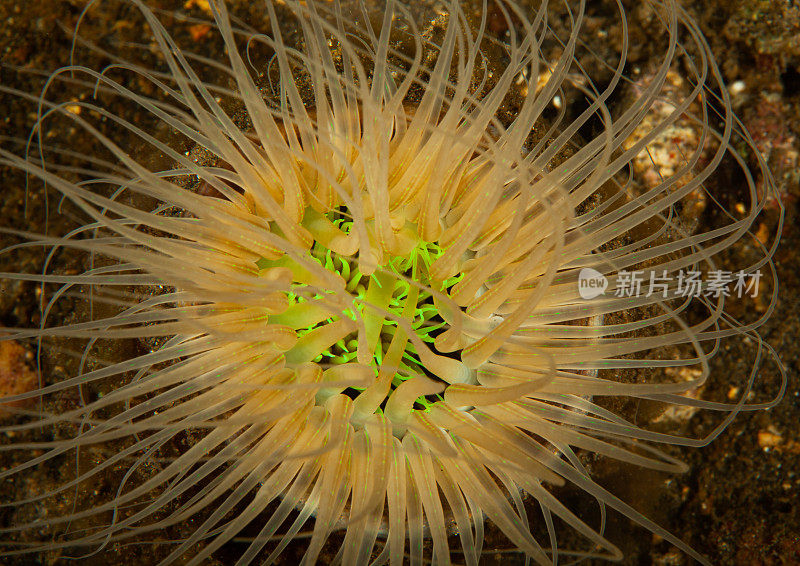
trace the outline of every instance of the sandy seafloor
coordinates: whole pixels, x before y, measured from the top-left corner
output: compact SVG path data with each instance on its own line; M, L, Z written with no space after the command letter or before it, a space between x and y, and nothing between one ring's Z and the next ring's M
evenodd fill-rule
M670 450L691 466L685 475L656 474L602 460L590 462L595 479L711 559L717 565L800 565L800 405L800 386L797 377L799 355L800 260L800 230L796 217L800 181L800 5L782 0L719 0L684 2L684 6L698 19L729 85L741 81L734 100L736 111L771 165L786 213L782 242L774 258L780 282L779 300L772 317L759 332L775 348L786 367L789 381L784 400L771 411L741 415L709 447ZM0 59L3 64L50 70L66 63L69 39L60 22L73 26L83 0L0 0ZM624 565L681 565L690 561L652 534L611 512L606 535L625 551ZM20 211L24 193L20 174L0 169L0 210L4 226L42 231L42 202L32 199L30 220L21 218ZM102 0L83 34L102 42L109 34L135 41L141 21L119 2ZM36 304L31 285L7 285L0 296L0 326L26 325L35 320ZM747 351L734 344L712 366L717 377L703 394L723 398L731 386L725 376L737 376L747 369ZM156 544L113 549L78 563L150 565L165 555ZM25 136L31 123L28 112L4 94L0 98L0 136ZM489 532L485 564L522 564L518 554L503 551L508 544ZM701 411L682 423L679 432L701 438L719 421L719 416ZM0 68L1 84L31 91L37 78ZM647 40L633 27L631 59L645 69L648 64ZM64 563L53 554L0 559L1 564ZM765 396L776 389L775 371L766 370L758 385ZM183 2L148 3L202 17L198 7L183 8ZM51 469L26 476L27 482L59 482ZM0 499L14 498L19 485L7 481L0 484ZM188 24L177 18L170 22L186 38ZM592 25L603 30L603 9L597 8ZM25 269L25 264L10 265L3 258L0 270ZM229 563L230 555L222 551L211 563ZM775 202L764 218L764 222L774 221ZM567 492L562 496L574 503L581 495ZM632 7L629 18L647 17ZM251 2L250 11L256 17L259 2ZM729 261L735 264L737 251L734 247ZM601 2L590 3L590 14ZM11 462L0 459L0 470ZM284 563L294 563L289 553Z

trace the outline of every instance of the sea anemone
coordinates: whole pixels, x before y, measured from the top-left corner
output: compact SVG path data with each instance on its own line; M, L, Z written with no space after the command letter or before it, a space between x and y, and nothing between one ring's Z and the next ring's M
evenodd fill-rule
M587 43L585 2L425 2L265 1L260 22L234 18L223 0L207 1L209 21L192 20L194 37L217 47L183 44L154 7L131 0L150 32L146 42L128 44L124 55L81 38L80 25L93 16L91 2L76 24L75 49L100 62L96 68L73 63L54 72L37 94L1 85L0 91L35 110L28 139L3 138L0 165L15 171L32 200L49 205L47 230L35 234L4 218L3 281L38 285L39 320L3 329L3 339L37 345L43 381L38 389L2 399L16 416L4 426L2 480L20 486L4 507L2 555L86 556L160 539L160 563L200 564L239 536L237 564L273 563L303 534L302 563L393 564L449 563L453 554L472 566L482 557L487 518L527 560L549 565L570 556L620 559L621 551L604 535L606 508L618 511L701 562L701 555L595 482L587 466L588 453L667 473L687 470L663 445L702 445L717 436L738 412L768 407L774 401L747 402L768 348L754 331L771 313L778 289L769 261L776 241L749 232L774 190L768 172L734 115L717 66L697 26L674 0L650 3L652 34L664 57L638 81L629 74L627 16L617 8L616 59L610 61ZM615 401L622 399L724 411L727 415L709 435L698 440L635 425ZM739 337L753 346L752 370L733 377L741 396L730 404L696 399L725 340ZM671 164L645 172L636 161L683 132L693 140L673 147ZM555 494L562 484L577 487L599 509L593 520L572 510ZM725 252L746 245L752 260L725 271ZM714 194L714 173L723 167L736 182L733 192ZM729 305L757 304L759 315L737 323ZM585 539L584 549L558 547L567 527ZM54 483L26 483L26 476L44 468L61 477ZM734 293L734 283L759 281L762 292ZM704 285L686 293L687 272L702 275ZM75 146L70 139L90 139L93 148ZM7 404L36 399L30 410Z

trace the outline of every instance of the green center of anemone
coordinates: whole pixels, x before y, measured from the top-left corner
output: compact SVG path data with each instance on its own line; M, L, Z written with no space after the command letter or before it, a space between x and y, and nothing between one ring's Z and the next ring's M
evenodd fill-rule
M358 253L350 256L337 253L317 241L312 245L307 258L344 281L344 289L350 296L350 307L330 311L326 318L304 325L286 315L270 318L275 321L293 326L299 342L311 341L314 335L324 333L324 327L332 325L343 318L363 320L365 336L371 356L371 366L377 378L400 326L397 320L402 319L408 323L402 331L406 333L409 326L418 339L432 347L436 336L447 326L433 300L434 292L445 293L463 278L463 273L436 283L430 275L430 267L445 251L436 243L419 240L403 255L386 257L372 274L366 275L360 271ZM436 381L442 381L425 368L413 340L406 339L399 361L393 363L390 392L415 376L425 376ZM323 367L329 367L356 362L358 357L359 333L354 330L318 352L312 361ZM287 312L326 303L337 291L318 288L310 294L297 276L297 292L288 293L290 307ZM338 229L347 234L351 233L352 223L345 211L332 211L325 215ZM289 267L296 272L296 262L290 259L270 260L262 258L256 264L261 270L276 267ZM418 409L424 409L442 398L438 395L417 397L415 403ZM355 400L365 388L349 387L341 391Z

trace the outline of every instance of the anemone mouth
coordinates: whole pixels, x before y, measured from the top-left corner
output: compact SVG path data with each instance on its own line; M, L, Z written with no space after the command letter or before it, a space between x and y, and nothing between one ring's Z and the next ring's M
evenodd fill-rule
M676 473L686 466L655 445L705 443L637 426L595 400L595 396L657 401L728 411L715 436L738 411L769 407L772 402L745 403L757 372L749 375L741 402L725 404L685 397L705 382L722 339L743 338L756 345L755 369L765 348L754 330L768 317L776 295L756 322L737 324L725 310L726 296L683 296L676 276L688 269L714 270L724 250L747 241L761 254L743 273L768 265L772 252L748 232L774 188L762 161L763 186L758 187L734 143L747 142L724 94L710 107L722 79L696 26L675 2L655 3L668 55L626 102L615 101L625 89L626 19L621 12L622 56L609 64L581 46L586 4L564 5L565 34L550 26L551 10L498 0L492 8L449 1L419 29L411 6L389 0L377 17L347 18L342 2L268 2L264 34L247 29L231 18L224 2L212 0L207 30L218 36L226 59L219 60L185 49L145 3L132 0L149 29L158 68L143 66L88 46L113 61L108 69L71 66L52 75L39 97L0 85L0 91L32 104L37 121L21 155L0 147L0 161L63 197L82 218L77 227L42 235L3 230L25 242L1 250L6 255L31 248L48 250L42 272L2 273L3 278L42 285L41 324L11 329L3 340L83 340L69 375L5 402L71 395L78 401L66 411L25 412L5 433L49 433L0 450L22 454L0 477L14 479L97 446L120 447L62 483L2 504L27 511L117 471L116 484L103 501L66 511L48 520L53 539L29 544L16 538L40 535L41 523L26 517L1 526L11 555L88 547L97 552L187 524L181 540L164 551L163 563L202 563L249 525L259 530L238 561L272 563L314 517L302 563L316 563L335 529L346 528L332 560L346 564L447 562L456 544L470 566L481 560L486 518L522 553L543 565L559 561L556 519L582 536L589 549L576 555L618 559L622 554L604 535L605 508L615 509L702 562L703 557L593 481L577 453L580 449L646 468ZM720 211L721 225L689 231L674 219L674 208L700 191L727 154L743 174L744 217ZM636 160L684 120L701 140L663 176L637 185ZM648 295L580 295L582 272L617 287L633 269L676 278ZM201 159L104 106L108 98L131 104L213 159ZM568 482L599 502L601 521L593 528L548 489ZM90 157L45 134L51 118L86 132L105 152ZM158 347L88 367L101 346L155 338ZM113 134L126 133L173 163L168 169L147 167ZM687 88L653 113L670 70L680 63L690 72ZM624 382L616 372L696 368L687 378ZM89 299L81 320L55 323L49 315L58 304ZM66 248L84 258L83 271L53 272L49 262ZM544 119L567 88L585 99L579 109ZM273 56L261 77L249 65L258 46ZM529 506L538 506L548 548L532 533ZM580 53L609 72L602 85L593 81ZM64 102L51 90L54 83L84 93ZM102 382L109 386L88 400L83 391ZM563 156L581 129L591 134ZM503 65L487 64L489 52L501 54ZM715 109L722 125L717 132L708 122ZM488 37L499 17L504 34ZM259 84L275 78L268 96Z
M429 370L416 350L415 342L433 345L437 336L446 330L447 324L434 304L433 293L446 294L464 275L458 275L436 282L431 278L430 267L444 252L435 242L420 241L411 223L405 222L401 230L406 241L392 254L384 255L369 275L362 274L358 255L344 256L315 241L308 256L325 269L338 277L337 285L352 297L350 307L338 311L333 289L320 288L312 295L301 283L303 266L288 257L275 260L260 259L257 264L260 270L287 268L292 271L298 291L289 295L289 306L285 312L273 318L271 322L289 324L294 328L299 343L286 353L287 360L304 360L314 354L311 361L325 368L341 366L337 372L358 374L365 366L359 361L367 358L375 378L389 383L384 399L377 398L379 406L361 407L366 401L368 379L362 387L324 388L317 393L317 403L323 402L333 395L344 393L354 400L360 411L386 411L386 402L395 390L410 379L423 377L443 385L447 382ZM308 209L302 224L307 227L325 220L341 231L345 238L351 235L352 217L346 207L338 208L323 215ZM328 326L346 318L354 322L359 318L364 322L363 335L356 326L344 327L336 334L328 333ZM438 394L420 395L412 401L417 409L427 408L435 400L442 400ZM308 318L298 318L297 312L303 312ZM416 335L413 341L408 338L409 333ZM379 379L380 372L387 375ZM366 396L358 401L362 392ZM386 390L386 383L379 387Z

